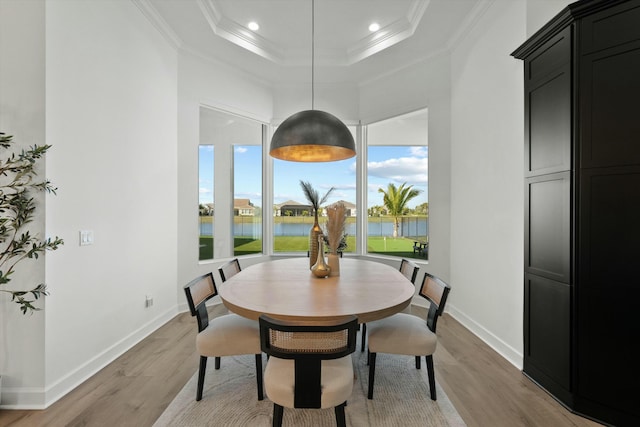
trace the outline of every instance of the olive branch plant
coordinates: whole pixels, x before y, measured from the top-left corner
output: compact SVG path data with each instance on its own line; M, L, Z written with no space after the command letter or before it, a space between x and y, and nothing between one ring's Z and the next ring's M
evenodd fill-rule
M17 264L24 259L36 259L47 250L55 250L64 243L60 237L42 239L23 228L33 221L36 205L31 193L39 191L56 194L57 188L53 186L49 180L37 181L35 167L38 160L42 158L51 145L34 145L17 153L11 152L13 137L0 131L0 149L4 155L0 156L0 292L11 294L11 300L19 305L23 314L32 313L39 310L33 303L41 297L48 295L47 286L42 283L29 290L14 290L4 288L10 281Z

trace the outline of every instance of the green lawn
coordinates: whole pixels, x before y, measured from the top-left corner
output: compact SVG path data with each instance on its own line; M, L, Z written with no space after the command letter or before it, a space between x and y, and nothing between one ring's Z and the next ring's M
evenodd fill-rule
M413 250L414 241L424 241L427 239L423 236L406 238L408 237L400 237L396 238L388 237L378 237L370 236L368 239L367 251L370 253L374 253L409 258L426 258L424 255L420 256L416 253Z
M372 237L368 238L368 245L367 249L368 253L372 253L410 258L421 258L418 254L413 252L413 246L414 240L425 240L424 236L407 238L401 237L395 239L391 237ZM275 252L307 252L308 248L308 237L304 236L281 236L275 238ZM235 238L234 251L237 256L262 252L262 240L247 238ZM209 259L213 258L213 238L209 237L200 237L200 259ZM348 235L347 240L348 247L345 253L355 252L355 237Z
M213 241L214 241L213 237L204 237L200 236L199 241L199 260L204 260L213 259Z

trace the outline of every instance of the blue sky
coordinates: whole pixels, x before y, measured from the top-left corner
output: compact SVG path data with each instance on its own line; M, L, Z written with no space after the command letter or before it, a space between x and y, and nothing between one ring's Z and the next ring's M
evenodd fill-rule
M322 196L330 187L336 187L327 204L340 200L356 203L356 191L355 158L336 162L309 163L289 162L274 159L274 205L290 200L307 203L299 184L300 180L309 181ZM378 188L386 188L390 182L398 186L405 182L417 189L422 190L421 194L408 204L412 208L427 201L428 193L428 147L384 146L370 146L368 164L368 207L375 205L382 205L382 194L378 192ZM261 195L261 146L236 146L234 151L235 198L249 198L255 206L262 206ZM200 175L200 203L210 203L212 199L211 193L205 189L211 188L212 167L209 161L202 161L203 156L208 152L206 148L201 148Z

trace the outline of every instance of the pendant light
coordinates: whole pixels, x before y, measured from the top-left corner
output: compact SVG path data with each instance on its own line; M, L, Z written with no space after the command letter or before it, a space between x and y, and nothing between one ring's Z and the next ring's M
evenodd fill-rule
M355 156L355 143L351 133L345 124L332 114L314 109L314 26L315 22L314 9L314 0L312 0L312 62L311 66L312 76L312 95L311 110L301 111L292 115L282 122L275 131L270 144L270 156L283 160L301 162L325 162L343 160Z

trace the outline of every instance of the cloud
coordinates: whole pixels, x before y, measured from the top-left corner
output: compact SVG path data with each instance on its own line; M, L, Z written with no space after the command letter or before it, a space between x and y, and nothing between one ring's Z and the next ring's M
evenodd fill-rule
M428 147L426 146L413 146L411 147L410 148L410 154L413 156L423 157L427 157L428 155Z
M406 182L409 184L417 184L424 185L428 180L428 158L424 157L402 157L400 158L390 159L380 162L368 162L368 174L370 176L393 181L400 184Z
M355 192L356 186L355 182L350 184L348 183L341 183L329 185L327 184L322 184L318 187L326 192L329 188L334 187L334 194L336 192L335 191L344 190L354 190Z
M199 187L199 202L200 204L209 203L213 203L213 194L212 190L204 187Z
M238 146L236 146L234 150L236 153L240 153L240 154L244 153L248 151L246 147Z
M234 195L234 198L248 198L255 202L257 200L258 202L261 201L262 194L259 192L239 192Z

